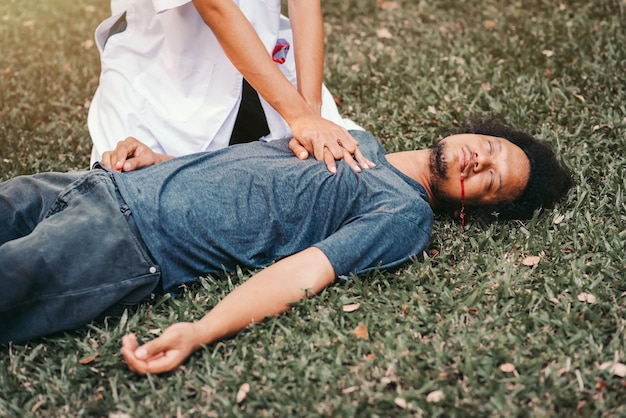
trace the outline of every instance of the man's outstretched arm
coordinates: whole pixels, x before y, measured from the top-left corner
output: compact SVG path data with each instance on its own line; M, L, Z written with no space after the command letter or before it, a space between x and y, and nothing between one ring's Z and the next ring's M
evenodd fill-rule
M173 370L182 364L191 353L203 345L212 343L236 333L251 324L259 322L268 316L274 316L287 310L290 303L295 302L318 293L336 279L335 272L326 255L319 249L312 247L284 259L261 271L237 288L222 300L198 322L190 323L177 323L167 328L161 336L139 347L134 334L126 335L123 340L122 353L130 369L138 374L159 373Z

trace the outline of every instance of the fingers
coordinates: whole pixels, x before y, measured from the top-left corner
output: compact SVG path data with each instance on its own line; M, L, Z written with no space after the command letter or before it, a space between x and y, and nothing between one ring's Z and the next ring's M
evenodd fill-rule
M322 144L323 150L321 151L316 150L316 159L318 155L320 152L330 172L335 173L336 171L336 167L335 160L344 159L346 162L355 172L360 173L364 169L369 169L375 167L376 165L363 156L358 147L358 142L345 130L345 135L333 142Z
M101 159L102 165L112 170L120 172L123 171L129 171L134 168L132 162L127 164L127 160L135 155L142 144L137 139L132 137L125 138L125 140L118 142L115 149L103 153Z
M293 138L292 138L289 143L289 148L299 159L304 160L308 158L309 154L309 153L306 149L297 139Z
M137 347L136 337L135 334L130 334L123 337L122 354L130 370L138 374L143 375L150 373L159 373L171 370L176 367L179 363L173 366L171 360L166 358L168 353L167 349L163 347L160 341L162 337L153 340L143 346Z
M337 166L336 161L342 158L351 169L357 173L361 173L363 168L367 170L376 166L377 165L366 159L357 147L353 154L343 148L341 158L336 158L328 147L325 147L323 153L323 160L327 167L328 171L334 174L337 172Z
M179 323L171 326L159 337L143 345L138 347L135 334L130 334L123 337L122 344L122 354L130 370L141 375L161 373L174 370L183 363L186 358L192 353L195 348L193 341L193 324L187 323Z
M357 173L361 173L362 169L361 168L349 152L344 150L344 153L343 158L346 163L347 164Z
M357 148L355 152L354 153L354 157L359 165L363 168L368 169L376 167L376 164L365 158L358 148Z
M119 142L114 150L108 151L102 154L101 161L105 167L118 172L126 172L131 171L158 163L158 155L147 146L135 138L129 137Z
M121 351L125 361L131 371L140 374L146 374L145 367L145 363L140 360L135 356L135 352L137 348L136 334L128 334L123 337L122 342L122 347Z
M355 172L359 173L364 169L369 169L377 166L362 155L358 147L358 141L352 137L346 129L326 120L320 119L315 121L315 129L311 129L293 130L294 136L289 143L290 150L299 158L303 160L312 155L317 161L324 161L329 171L334 174L337 170L336 160L346 159L346 161Z
M334 157L332 153L326 148L324 151L324 161L326 165L329 172L333 174L335 174L337 169L336 166L336 162Z

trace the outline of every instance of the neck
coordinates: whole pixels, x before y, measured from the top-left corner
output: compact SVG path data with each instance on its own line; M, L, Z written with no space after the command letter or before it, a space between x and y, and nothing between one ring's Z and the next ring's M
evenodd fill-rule
M425 189L428 195L429 204L434 208L436 205L433 195L430 181L431 177L430 166L430 149L406 151L387 154L385 157L389 163L404 174L421 184Z

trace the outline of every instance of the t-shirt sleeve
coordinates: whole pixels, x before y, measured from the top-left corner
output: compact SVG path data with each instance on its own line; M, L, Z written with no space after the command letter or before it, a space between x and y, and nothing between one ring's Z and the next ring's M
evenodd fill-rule
M419 254L426 249L429 243L432 226L432 213L425 213L417 221L405 217L384 212L377 212L364 215L347 224L327 238L314 245L325 253L332 265L338 277L348 275L352 273L359 274L377 268L386 269L396 267L405 262L412 256Z

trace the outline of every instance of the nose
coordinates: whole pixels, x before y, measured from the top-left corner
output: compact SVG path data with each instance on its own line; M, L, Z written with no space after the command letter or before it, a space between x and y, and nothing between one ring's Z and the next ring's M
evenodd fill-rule
M472 156L473 156L472 162L473 166L473 171L477 173L490 168L492 164L491 158L487 154L483 153L474 152Z

